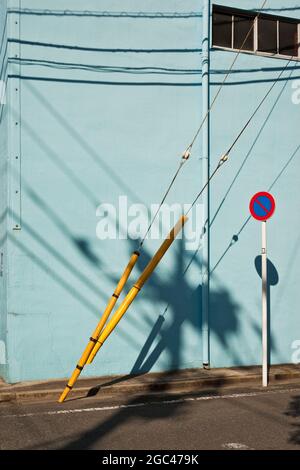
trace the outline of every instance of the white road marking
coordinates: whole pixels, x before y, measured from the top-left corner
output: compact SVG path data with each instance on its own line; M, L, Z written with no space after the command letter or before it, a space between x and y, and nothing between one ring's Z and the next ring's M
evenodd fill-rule
M255 450L246 445L241 443L226 443L221 446L226 449L237 450Z
M68 409L30 413L20 414L0 415L1 418L19 418L48 415L73 414L87 412L109 411L114 410L134 408L157 405L170 405L189 402L194 402L214 400L224 400L229 399L253 397L270 394L295 393L299 393L300 387L295 389L283 389L263 391L254 392L238 393L223 395L211 395L196 397L189 397L177 399L157 401L123 404L99 407L72 409Z

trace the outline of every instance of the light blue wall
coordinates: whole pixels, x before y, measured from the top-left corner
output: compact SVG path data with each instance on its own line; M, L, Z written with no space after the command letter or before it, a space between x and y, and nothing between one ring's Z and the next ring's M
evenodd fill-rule
M7 332L8 366L5 377L9 381L69 376L136 243L127 240L101 241L96 238L96 208L102 202L116 203L120 195L128 195L129 203L141 202L147 205L158 201L178 164L181 153L189 142L201 119L202 109L201 69L202 1L88 0L51 0L40 1L28 0L10 2L9 20L11 25L10 60L10 192L8 306ZM259 363L260 357L260 280L254 268L254 259L259 253L260 225L250 219L239 235L239 240L223 255L233 235L238 233L247 219L249 198L256 190L269 188L282 170L272 189L278 201L278 210L269 224L269 254L279 274L279 283L271 289L273 362L290 362L292 340L296 339L299 329L297 281L299 277L298 246L297 197L299 156L291 157L298 144L300 106L292 105L290 81L278 84L266 104L232 154L231 160L211 184L211 292L210 296L211 360L213 366ZM201 320L201 250L194 255L177 240L149 283L85 374L96 375L192 367L202 367ZM211 118L211 167L231 141L278 71L272 69L285 65L284 61L241 54L228 84L223 90ZM201 142L200 138L189 162L169 198L170 202L191 202L201 184ZM211 51L212 97L233 58L233 53ZM160 242L147 242L138 267L132 275L134 280ZM282 88L282 93L233 186L228 190ZM260 2L244 1L243 8L258 7ZM278 9L286 3L270 0L269 4ZM298 18L299 10L282 12ZM19 150L22 166L13 157ZM192 258L187 274L181 275ZM227 1L236 7L242 2ZM225 196L225 200L214 219L215 214ZM293 70L293 78L300 74Z
M7 165L8 143L8 129L7 108L5 104L6 99L5 92L6 74L7 56L6 51L7 39L7 27L6 22L7 2L3 1L0 5L0 36L1 40L0 59L0 70L1 90L0 94L1 98L0 107L0 375L6 375L6 323L7 313L6 302L7 284L6 268L7 264L6 251L7 246L6 243L7 198Z
M21 21L21 98L21 205L15 204L14 215L17 221L22 216L22 230L10 231L10 266L8 310L8 331L9 381L67 376L78 358L136 244L125 240L100 242L96 237L96 208L102 202L117 202L118 195L128 195L129 203L141 202L147 205L159 201L201 116L201 5L195 1L167 1L163 8L160 1L84 1L54 1L43 2L44 12L30 10L40 8L40 1L22 1ZM200 262L194 264L183 279L181 273L194 253L184 253L180 241L176 242L160 267L105 346L94 365L87 370L89 374L112 374L143 370L162 370L181 367L196 367L201 365L201 319L199 282ZM195 157L184 172L175 192L170 195L170 201L191 202L201 180L199 153L196 148ZM157 241L147 243L133 280L158 245ZM162 320L162 315L169 302L169 309Z
M299 137L300 105L292 104L293 82L300 77L300 62L291 62L281 80L276 85L263 106L232 152L229 163L225 166L212 185L211 196L211 301L210 309L211 329L211 354L212 366L229 366L235 364L258 364L261 360L261 299L260 294L261 280L256 271L254 261L261 251L261 224L249 218L248 204L252 195L259 190L271 191L278 203L274 217L268 222L268 246L269 256L278 273L278 283L270 287L271 363L291 363L293 341L300 338L299 295L300 262L299 241L299 177L300 141ZM212 114L211 163L212 169L219 157L229 146L287 61L250 55L241 54ZM212 98L234 57L234 53L214 50L211 54L211 92ZM270 1L266 7L268 13L300 18L299 1ZM240 8L241 2L228 0L216 3ZM260 5L261 1L246 1L242 4L245 9ZM238 235L238 241L231 240L234 235Z

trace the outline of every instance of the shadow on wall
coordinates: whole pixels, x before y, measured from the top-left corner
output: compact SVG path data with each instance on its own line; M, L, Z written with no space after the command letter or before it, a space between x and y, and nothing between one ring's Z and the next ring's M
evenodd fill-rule
M135 374L149 372L159 358L163 351L167 351L170 358L170 369L180 368L182 361L180 355L183 349L182 338L182 326L187 322L197 331L201 331L202 326L201 311L201 283L196 287L190 285L187 275L190 262L189 258L193 259L194 266L198 265L199 272L203 264L196 252L189 257L184 248L184 239L178 242L179 248L176 257L176 265L168 283L161 281L156 271L150 279L146 295L163 300L166 304L165 310L159 314L156 322L134 364L131 372ZM213 315L223 314L223 323L222 334L223 338L227 338L238 331L238 307L232 300L229 292L225 292L221 287L220 292L211 292L211 298ZM150 259L150 253L144 252L144 261L145 265ZM155 337L160 338L154 348L153 347ZM167 314L171 317L171 321L165 322ZM199 364L201 359L201 350L199 344ZM141 266L137 267L141 271ZM187 264L188 268L184 269Z
M168 355L170 369L179 368L182 363L183 326L186 322L197 331L201 331L201 284L192 287L187 278L185 266L190 264L181 241L176 258L176 264L167 281L161 279L158 269L140 295L168 303L164 311L157 311L154 302L150 314L150 321L152 328L139 352L131 370L132 374L142 374L150 371L164 353ZM74 436L74 441L65 448L85 449L91 447L95 441L131 419L137 418L144 420L162 419L170 415L177 417L184 412L184 403L176 403L169 407L153 409L138 407L118 411L114 416L82 436ZM212 315L211 332L216 335L223 346L229 350L231 336L239 332L239 307L233 300L231 294L222 284L218 290L211 292L210 303ZM34 201L64 233L69 242L75 244L80 253L99 269L101 261L91 249L88 240L75 238L71 229L61 222L59 216L37 196L28 190L28 194ZM78 178L74 178L69 167L62 167L63 161L60 155L54 154L50 148L46 148L46 143L28 127L26 131L31 133L31 137L37 141L41 148L45 148L45 152L69 178L70 184L74 184L93 204L96 199ZM26 253L31 256L33 262L38 263L57 282L62 285L70 296L77 296L79 301L98 317L98 308L87 303L87 298L74 290L68 280L61 280L55 271L33 253ZM92 158L100 160L98 156L78 134L65 123L61 117L60 123L75 142L85 148ZM166 52L199 53L200 49L185 49L135 50L109 49L108 52L125 52L162 53ZM27 41L27 45L79 50L88 51L95 49L55 44L46 44ZM44 246L49 255L58 259L57 254L42 238L38 238L33 231L29 232L29 220L27 230L29 235ZM175 68L171 70L159 70L164 74L198 74L196 70L183 70ZM140 273L152 256L144 249L143 256L136 267ZM87 277L76 272L79 279L93 289ZM129 73L157 73L153 66L150 71L130 70ZM194 254L191 261L201 269L201 260ZM145 396L128 402L133 405L148 398ZM233 240L235 243L247 223L248 218ZM45 66L62 67L69 64L47 64L43 61ZM115 178L110 167L105 166L105 171ZM53 80L49 77L29 77L32 79ZM26 246L18 242L20 249L26 252ZM65 264L71 272L72 266L70 261ZM59 121L58 110L52 114ZM237 359L234 355L234 351L230 349L233 361ZM198 86L199 83L188 83L187 86ZM199 364L201 357L201 345L199 345ZM134 242L129 242L130 253ZM140 85L141 83L125 83L124 84ZM61 262L64 262L64 254L61 254ZM147 315L141 320L147 323ZM168 85L168 83L159 83L156 85ZM98 48L97 52L107 52ZM55 81L68 81L54 78ZM85 83L96 83L85 81L78 81ZM115 86L123 83L114 82ZM152 81L148 83L145 85L153 85ZM215 277L214 268L211 275ZM116 278L110 277L114 283ZM216 393L216 388L210 392ZM293 408L299 410L299 405ZM134 340L129 336L128 341ZM171 83L172 87L178 83ZM152 319L158 317L154 323ZM116 69L109 72L115 73ZM118 327L119 332L123 327ZM29 67L30 63L24 64Z
M159 67L148 64L143 60L143 66L137 67L118 65L102 65L96 64L64 62L57 60L45 60L45 48L56 50L91 52L102 54L110 53L127 54L145 54L151 56L157 54L201 54L202 50L196 43L195 47L167 48L129 48L119 47L109 48L89 47L78 44L72 44L52 43L27 39L8 38L8 42L20 44L26 46L31 46L36 50L35 54L28 54L28 57L16 59L10 56L10 63L22 64L22 78L28 80L74 83L125 86L201 86L201 80L192 82L188 81L184 82L180 81L168 82L164 80L157 82L151 80L143 82L139 80L135 81L100 80L78 79L74 78L72 73L71 78L61 77L47 77L42 74L40 76L26 75L32 66L38 66L46 70L50 68L58 70L82 70L99 73L110 74L152 75L170 76L177 75L185 76L194 75L201 78L201 69L187 69L179 67ZM168 20L176 23L176 19L185 20L193 19L202 17L202 12L144 12L82 11L59 10L23 9L10 9L8 14L17 14L30 16L38 16L69 17L71 22L73 17L115 18L118 22L130 17L137 21L141 18L147 18L152 21ZM260 67L240 70L236 69L231 71L230 75L242 73L271 72L279 71L279 67ZM254 83L272 82L274 78L265 78L254 80L226 81L225 86L232 86ZM210 75L225 75L229 70L213 70ZM219 85L224 82L211 80L211 85ZM39 50L41 58L30 58L37 55ZM293 69L300 69L296 63ZM280 78L279 81L285 81L287 78ZM210 52L214 53L216 49L212 48Z
M152 318L157 315L157 319L143 346L140 351L131 371L134 374L142 374L150 371L163 353L167 353L172 369L180 368L182 358L182 328L184 323L188 323L197 330L201 329L201 317L200 313L201 295L201 284L192 286L188 281L186 275L193 262L201 268L201 259L197 256L198 250L187 256L183 240L178 240L175 267L169 274L169 281L162 280L159 274L159 267L154 273L140 294L151 299L163 300L167 305L163 312L156 312L154 307L150 313ZM173 404L164 407L158 406L148 407L139 405L149 400L149 394L128 401L129 408L120 409L114 414L83 434L75 434L69 436L72 442L64 446L63 449L89 449L96 443L101 445L101 440L131 420L143 422L165 419L170 416L180 418L185 412L185 403L177 396ZM238 332L238 305L233 302L229 291L221 287L219 291L211 294L213 314L217 316L221 326L214 331L225 346L230 347L230 336ZM138 273L134 273L135 279L152 257L145 248L137 267ZM60 444L58 438L51 441L40 443L39 448L43 446L59 448ZM164 393L164 400L174 400L174 395L168 393L168 389L164 390L160 383L160 391ZM216 394L221 383L204 393ZM136 242L129 241L130 253L136 246ZM149 393L156 385L152 383L149 387ZM97 393L100 387L95 390L91 391L90 395ZM201 355L200 343L199 345L199 363ZM121 379L123 380L133 377L131 375ZM112 381L103 386L118 382ZM112 282L116 282L115 278L111 277ZM170 318L166 319L167 314Z
M196 289L191 289L186 278L182 276L185 257L182 246L178 256L176 269L168 285L163 284L155 272L149 284L148 290L152 297L167 302L173 299L165 312L160 313L132 369L133 374L149 372L166 349L170 358L170 367L174 369L180 367L181 359L179 353L181 342L181 327L186 318L196 329L201 331L201 285ZM111 167L91 145L88 141L78 134L66 120L58 109L54 108L38 91L28 80L25 85L41 104L56 120L65 129L66 135L77 143L93 161L97 163L110 179L114 180L135 200L136 196L124 183ZM82 255L99 269L102 262L93 250L88 240L76 237L72 231L50 205L50 201L46 201L30 187L29 183L23 182L23 189L40 210L54 223L67 238L73 242ZM29 122L23 122L23 127L40 148L68 178L70 183L75 186L95 207L97 199L83 179L78 177L57 151L52 149L42 136L38 135ZM222 323L225 332L218 334L223 344L227 344L227 332L234 332L237 327L236 311L238 307L231 302L230 294L221 287L219 291L213 294L213 300L214 312L223 318ZM54 251L42 237L36 235L30 227L30 223L23 222L25 230L60 262L64 263L64 256ZM71 261L66 260L65 266L95 292L94 285L72 265ZM81 294L76 293L76 298L98 316L98 309L85 300ZM75 294L72 288L65 279L62 285L66 288L69 294ZM167 309L172 317L171 323L164 321ZM150 254L145 251L143 256L144 264L150 259ZM159 334L160 338L150 355L149 352ZM31 254L31 258L44 269L44 265ZM52 276L57 282L61 282L52 271ZM26 251L26 248L19 243L19 247ZM199 351L199 363L201 359L201 351ZM122 328L118 327L118 331L124 332ZM138 268L142 269L140 260ZM117 278L111 280L117 283ZM232 319L227 322L226 317ZM153 324L152 319L149 324Z
M186 277L182 275L186 258L182 245L178 254L176 267L168 284L162 283L158 274L155 272L144 294L159 299L169 304L164 312L155 312L157 319L132 368L132 374L149 372L160 358L163 351L167 351L170 358L170 367L174 368L179 367L182 360L180 353L182 342L181 334L182 326L185 321L197 330L201 329L200 307L201 303L201 283L196 289L191 287ZM233 301L229 292L221 285L218 291L211 294L212 330L224 346L229 346L229 337L238 330L238 306ZM137 196L131 191L107 163L92 147L66 120L60 111L53 107L30 81L26 80L24 84L39 101L65 130L67 136L76 142L92 160L98 164L108 177L117 182L133 199ZM23 184L23 189L34 202L75 246L83 257L96 269L102 268L102 261L94 251L88 239L77 237L50 205L32 190L29 185ZM22 122L23 128L54 163L68 178L70 184L74 185L93 205L98 202L96 197L80 177L72 172L72 168L65 163L61 155L52 149L47 142L30 127L29 123ZM65 266L95 293L98 288L89 279L75 268L70 260L66 260L63 254L54 249L43 237L32 230L28 220L26 230L34 240L40 243L48 253ZM98 66L90 66L97 72L104 71L112 73L128 71L128 73L145 74L198 74L200 70L158 67L118 67ZM69 295L75 296L85 307L97 314L97 308L79 293L75 292L68 280L62 280L23 245L19 243L19 247L29 255L60 284L64 286ZM86 64L71 64L46 61L43 55L43 59L20 59L24 68L40 63L46 67L63 68L86 68ZM35 47L45 46L49 49L77 49L89 51L94 49L75 45L49 44L25 41L26 44ZM131 50L115 49L112 51L161 53L166 52L199 53L199 49L167 49ZM223 257L238 239L249 219L245 223L236 235L234 235ZM56 14L58 12L25 10L24 14ZM264 69L249 69L249 72L271 72L278 71L278 67ZM267 119L263 124L263 129L279 99L286 85L283 85ZM290 80L297 65L289 68L290 74L283 80ZM145 264L150 258L150 253L144 252ZM167 311L172 321L165 322ZM252 151L252 146L242 165L242 167ZM231 73L237 74L246 70L235 70ZM198 263L201 270L200 262L195 258L192 263ZM216 266L212 269L211 276L215 275ZM228 72L224 71L212 71L216 74ZM60 13L71 16L71 11ZM99 53L107 51L98 48ZM143 269L140 262L138 269ZM138 16L144 17L141 11Z
M168 361L168 368L172 370L182 367L184 361L181 356L182 348L182 325L187 321L197 332L201 331L201 283L196 287L191 285L188 280L186 274L189 268L193 265L201 269L201 261L197 255L198 250L190 255L184 250L184 240L178 241L177 245L179 249L176 257L176 265L167 282L159 277L159 269L155 271L141 294L143 297L165 302L167 305L163 312L147 311L138 316L139 322L145 323L152 328L143 346L134 346L140 351L131 371L132 374L139 374L149 372L160 358L163 352L167 353ZM43 260L20 240L10 235L11 242L15 245L55 281L66 290L67 294L78 300L83 307L98 316L98 308L81 292L75 289L68 278L63 279L52 266L48 265L45 261L49 256L62 264L80 281L105 300L105 293L75 266L73 262L41 235L32 228L23 216L23 229L32 240L39 243L48 254ZM222 329L217 328L218 321L215 322L216 328L215 332L224 346L229 346L229 337L238 331L238 307L232 300L229 292L221 286L218 292L212 292L211 297L213 315L221 321ZM135 279L150 260L152 255L145 249L136 267L138 272L133 273ZM23 187L29 197L40 206L40 200L25 184ZM118 324L118 331L122 335L126 334L126 339L133 343L132 332L125 331ZM69 240L73 240L70 229L63 226L65 235ZM137 242L129 240L130 252L137 248ZM52 208L50 214L51 220L57 221ZM48 206L42 205L43 213L48 214ZM110 275L111 283L116 284L118 279ZM94 262L98 268L101 261L98 257ZM81 255L86 255L81 247L77 247ZM201 348L199 344L199 365L201 362ZM132 319L129 323L134 324L136 320ZM87 255L87 260L91 261L91 257ZM153 326L153 320L157 315L157 318Z
M216 263L213 267L210 272L211 276L215 272L217 268L223 259L238 241L242 233L245 229L252 217L249 215L241 226L237 231L232 237L228 245ZM270 192L273 187L275 186L286 170L298 154L300 150L300 143L295 149L295 150L292 154L287 160L271 184L266 190ZM210 227L211 227L221 208L230 190L230 188L226 191L225 196L212 219ZM235 183L236 179L239 174L242 167L240 167L238 171L231 184L230 187ZM248 153L246 158L248 158L249 153ZM242 162L242 166L244 165L244 162Z
M191 304L190 299L198 297L200 306L201 298L201 285L195 290L191 288L184 277L180 280L183 271L184 255L181 249L178 257L177 264L172 281L167 286L161 283L159 277L155 274L149 284L149 290L154 297L167 302L174 299L169 307L172 315L172 322L166 327L165 312L159 313L156 321L132 369L132 373L143 373L150 370L161 355L162 351L167 350L171 358L170 363L172 368L176 368L182 359L177 356L181 341L180 334L181 325L187 319L196 329L201 328L199 312L192 312L187 305ZM218 292L213 292L211 296L211 310L213 314L213 323L223 325L214 331L224 346L229 346L228 333L237 331L237 316L238 306L233 303L229 292L221 286ZM70 239L74 242L81 254L85 256L92 264L101 266L101 261L92 250L87 239L77 239L50 207L26 185L25 189L33 200ZM68 167L60 168L63 162L58 153L54 155L45 142L28 127L26 131L31 132L31 137L36 139L42 149L45 145L46 154L53 158L61 170L70 177L70 182L78 187L93 204L97 199L80 181L71 179ZM82 140L64 119L60 116L59 111L50 109L52 114L65 128L67 133L83 148L88 151L93 160L99 161L99 157L86 141ZM150 349L158 335L160 336L159 342L149 355ZM52 255L55 254L39 236L39 240ZM235 242L249 220L248 218L245 223L233 240ZM116 177L111 172L109 167L105 165L105 171L112 178ZM98 308L89 304L89 310L96 314ZM80 275L81 280L94 289L90 282ZM75 295L73 290L64 282L69 294ZM87 307L84 297L80 296L80 301ZM41 96L37 95L43 105L50 104L43 101ZM150 255L145 252L144 260L150 259ZM296 151L289 160L286 167L295 156ZM33 261L39 262L36 257L32 256ZM38 92L30 86L32 93ZM73 270L71 264L67 263L71 271ZM55 272L53 276L57 282L62 282L55 278ZM214 275L214 268L210 274ZM31 232L31 236L37 237ZM101 159L101 166L104 164ZM25 122L23 125L29 126ZM178 284L181 289L177 289ZM60 261L64 262L62 257ZM182 294L178 295L181 290Z
M108 69L103 66L95 66L91 65L66 63L61 62L38 60L24 60L9 59L9 62L24 65L24 69L34 65L61 70L85 70L91 72L119 74L120 73L140 76L142 74L169 76L189 76L194 75L198 78L200 73L197 69L183 69L179 68L171 69L159 68L152 66L144 67L144 71L137 67L135 68L125 67L111 67ZM19 78L23 80L49 82L94 85L131 86L137 87L141 86L176 87L202 87L202 81L163 81L153 81L155 80L143 81L139 80L133 81L125 80L121 81L113 80L103 80L81 79L39 76L31 75L27 75L23 73L22 75L11 74L8 78ZM202 49L158 49L154 50L142 49L138 50L132 49L107 49L103 50L99 49L92 49L90 50L95 52L124 53L143 53L141 54L160 53L184 53L201 53ZM274 82L275 77L259 79L226 81L222 86L233 86ZM41 44L27 41L26 44L34 46L63 48L65 47L70 50L70 46ZM300 79L300 75L294 75L293 78L283 77L277 79L278 83L282 82L284 83L288 80ZM242 69L240 73L254 73L258 71L257 69ZM211 80L211 85L221 85L223 81L215 81ZM292 70L300 71L300 66L295 65ZM71 49L78 50L87 50L82 48L74 46ZM279 69L276 67L269 71L275 71ZM217 73L212 69L211 74ZM262 67L260 71L264 71Z
M151 319L157 314L157 318L134 364L130 375L109 382L90 391L89 396L94 395L102 388L150 371L164 351L170 359L170 365L172 369L180 367L182 359L183 343L182 345L183 325L188 323L197 330L201 329L200 305L201 301L201 284L192 286L187 279L186 274L191 264L191 260L200 267L202 261L196 256L197 252L190 254L188 261L183 239L178 241L175 267L169 274L169 281L162 280L159 274L159 267L153 274L140 295L153 299L162 300L168 304L163 312L157 312L154 306L151 312ZM40 443L39 448L50 447L67 450L72 449L88 449L99 443L111 433L115 432L130 421L145 423L150 420L158 422L171 416L178 419L184 415L186 403L180 400L184 395L174 395L158 381L159 391L164 394L164 400L174 401L166 406L143 406L143 402L149 402L149 394L144 394L127 401L128 408L119 409L111 416L102 420L96 426L81 434L76 433L69 435L70 443L61 447L59 439ZM213 311L221 321L221 328L214 331L227 347L230 343L230 336L238 332L238 305L232 301L230 293L221 287L219 292L215 292L211 294ZM145 248L137 266L138 273L134 273L134 280L140 274L152 256ZM217 394L222 382L208 390L204 394ZM149 384L149 393L156 389L156 382ZM130 253L136 246L136 242L130 241ZM139 307L136 308L135 316L139 317ZM199 359L201 354L201 344L199 344ZM158 400L152 396L151 401ZM110 278L115 282L116 278ZM202 393L197 393L198 397Z
M183 12L149 11L110 11L72 10L69 9L65 10L35 9L23 8L10 8L8 11L9 14L16 13L29 16L54 16L58 17L62 16L75 17L87 17L118 18L120 19L133 18L137 19L144 18L155 20L174 19L202 18L202 11L195 11ZM277 8L262 8L261 12L275 12L300 11L300 5L293 7L289 6Z
M155 20L174 19L185 19L202 17L202 11L177 12L168 11L170 12L154 11L104 11L80 10L52 10L48 9L10 8L8 13L17 13L21 15L38 16L54 16L58 17L62 16L75 17L87 17L110 18L126 19L131 18L137 19L144 18Z
M135 361L129 374L93 388L89 391L88 396L95 396L102 388L131 379L138 375L150 372L164 352L168 360L168 365L164 364L165 368L170 371L178 370L184 366L184 360L182 353L184 349L183 338L183 328L187 323L200 333L202 328L201 309L201 283L196 287L191 285L187 278L187 272L191 266L191 262L201 268L202 264L201 259L197 255L198 250L188 256L184 248L184 239L178 241L179 248L176 255L176 264L174 270L170 273L168 282L161 280L159 273L159 265L140 295L151 300L155 299L165 302L167 306L161 312L151 311L148 323L153 325ZM230 338L239 332L239 307L233 300L229 292L221 285L218 291L211 292L210 297L212 322L211 323L212 332L216 335L222 345L229 350L233 361L239 361L230 345ZM144 248L140 260L137 264L137 268L140 273L152 257ZM201 342L195 346L200 367L201 364ZM140 317L139 312L139 307L136 307L136 316ZM131 241L132 249L136 248L135 243ZM146 312L142 312L143 316L147 318ZM157 320L153 323L153 319L157 316ZM134 279L140 274L136 273ZM117 279L112 279L116 283Z
M267 333L268 343L268 364L272 363L271 362L271 356L272 352L275 348L274 342L272 338L271 331L272 327L271 306L271 286L277 285L279 281L279 276L276 268L269 258L267 260L267 309L268 329ZM262 256L260 255L254 259L255 268L260 278L262 277Z

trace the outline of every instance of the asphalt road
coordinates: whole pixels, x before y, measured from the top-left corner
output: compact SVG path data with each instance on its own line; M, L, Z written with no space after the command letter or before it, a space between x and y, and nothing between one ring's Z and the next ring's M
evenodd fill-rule
M300 385L270 387L267 391L260 389L237 390L229 389L220 394L213 393L189 397L166 396L159 398L147 396L124 401L120 399L96 397L69 401L61 405L48 402L22 403L1 403L0 408L0 449L121 449L147 450L182 449L186 450L219 449L300 449Z

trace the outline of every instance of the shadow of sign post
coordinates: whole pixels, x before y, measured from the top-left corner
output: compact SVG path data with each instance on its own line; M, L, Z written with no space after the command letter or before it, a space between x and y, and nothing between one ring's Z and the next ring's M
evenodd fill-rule
M274 264L267 257L267 279L266 290L267 312L267 344L268 342L267 356L268 364L270 364L272 346L271 329L271 286L277 285L279 281L279 275L277 270ZM258 255L254 261L256 271L260 278L262 278L262 256Z

